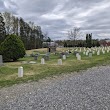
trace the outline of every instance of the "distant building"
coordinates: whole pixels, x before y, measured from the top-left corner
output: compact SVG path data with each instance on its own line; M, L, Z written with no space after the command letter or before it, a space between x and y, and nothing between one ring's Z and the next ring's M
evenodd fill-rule
M58 43L52 42L43 42L43 47L46 47L44 46L49 47L57 47L58 45Z
M110 39L104 39L106 40L101 40L100 43L101 46L110 46Z

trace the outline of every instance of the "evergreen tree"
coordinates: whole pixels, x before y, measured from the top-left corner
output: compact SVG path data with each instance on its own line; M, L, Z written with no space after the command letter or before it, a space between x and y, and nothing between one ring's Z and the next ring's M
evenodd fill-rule
M4 20L1 13L0 14L0 43L1 45L1 41L2 43L5 38L6 33L5 29L5 25Z
M64 43L64 47L67 47L67 43L65 41Z
M87 47L91 48L92 46L92 33L90 34L86 34L86 47Z
M11 35L7 36L7 38L1 43L0 50L0 54L3 55L3 60L6 61L13 61L11 60L15 61L20 58L24 57L25 53L25 49L23 43L18 36L14 35Z

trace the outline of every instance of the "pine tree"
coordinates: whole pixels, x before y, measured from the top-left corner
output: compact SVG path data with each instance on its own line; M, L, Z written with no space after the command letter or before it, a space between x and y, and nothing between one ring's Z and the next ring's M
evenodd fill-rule
M5 38L6 33L5 29L5 25L4 20L1 13L0 14L0 43L1 45L1 41L2 43Z

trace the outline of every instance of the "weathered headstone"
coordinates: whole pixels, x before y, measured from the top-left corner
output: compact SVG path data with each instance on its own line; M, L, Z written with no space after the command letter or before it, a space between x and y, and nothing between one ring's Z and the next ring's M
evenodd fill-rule
M86 51L86 55L87 57L89 52L87 51Z
M34 60L37 60L38 58L38 54L34 55Z
M109 50L107 50L107 53L109 53Z
M45 64L45 59L43 57L41 60L41 64Z
M18 68L18 77L23 77L23 67L22 66Z
M50 59L50 53L48 51L43 57L46 61Z
M92 52L90 52L89 55L90 59L92 56Z
M98 49L97 54L98 55L100 55L100 51Z
M77 57L77 60L81 60L81 56L79 54Z
M58 59L58 65L62 65L62 59Z
M3 65L3 59L1 54L0 57L0 65Z
M22 61L23 64L28 64L28 61Z
M92 51L92 54L95 54L95 51Z
M76 57L80 56L79 55L79 53L76 53Z
M66 60L66 55L63 55L63 60Z
M103 49L102 53L105 54L105 51Z
M28 62L31 64L37 64L35 63L37 62L33 61Z
M83 55L85 55L85 51L84 50Z

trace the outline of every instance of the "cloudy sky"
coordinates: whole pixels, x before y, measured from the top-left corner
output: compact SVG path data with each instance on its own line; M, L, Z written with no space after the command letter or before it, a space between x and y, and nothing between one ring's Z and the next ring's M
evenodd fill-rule
M49 37L50 37L55 40L60 39L67 39L67 31L73 28L74 27L80 27L82 32L85 34L88 33L93 33L93 38L100 38L98 39L105 38L110 38L110 0L0 0L0 12L9 11L15 15L19 17L21 17L28 22L29 21L33 21L36 25L40 25L42 28L43 32L48 32Z

